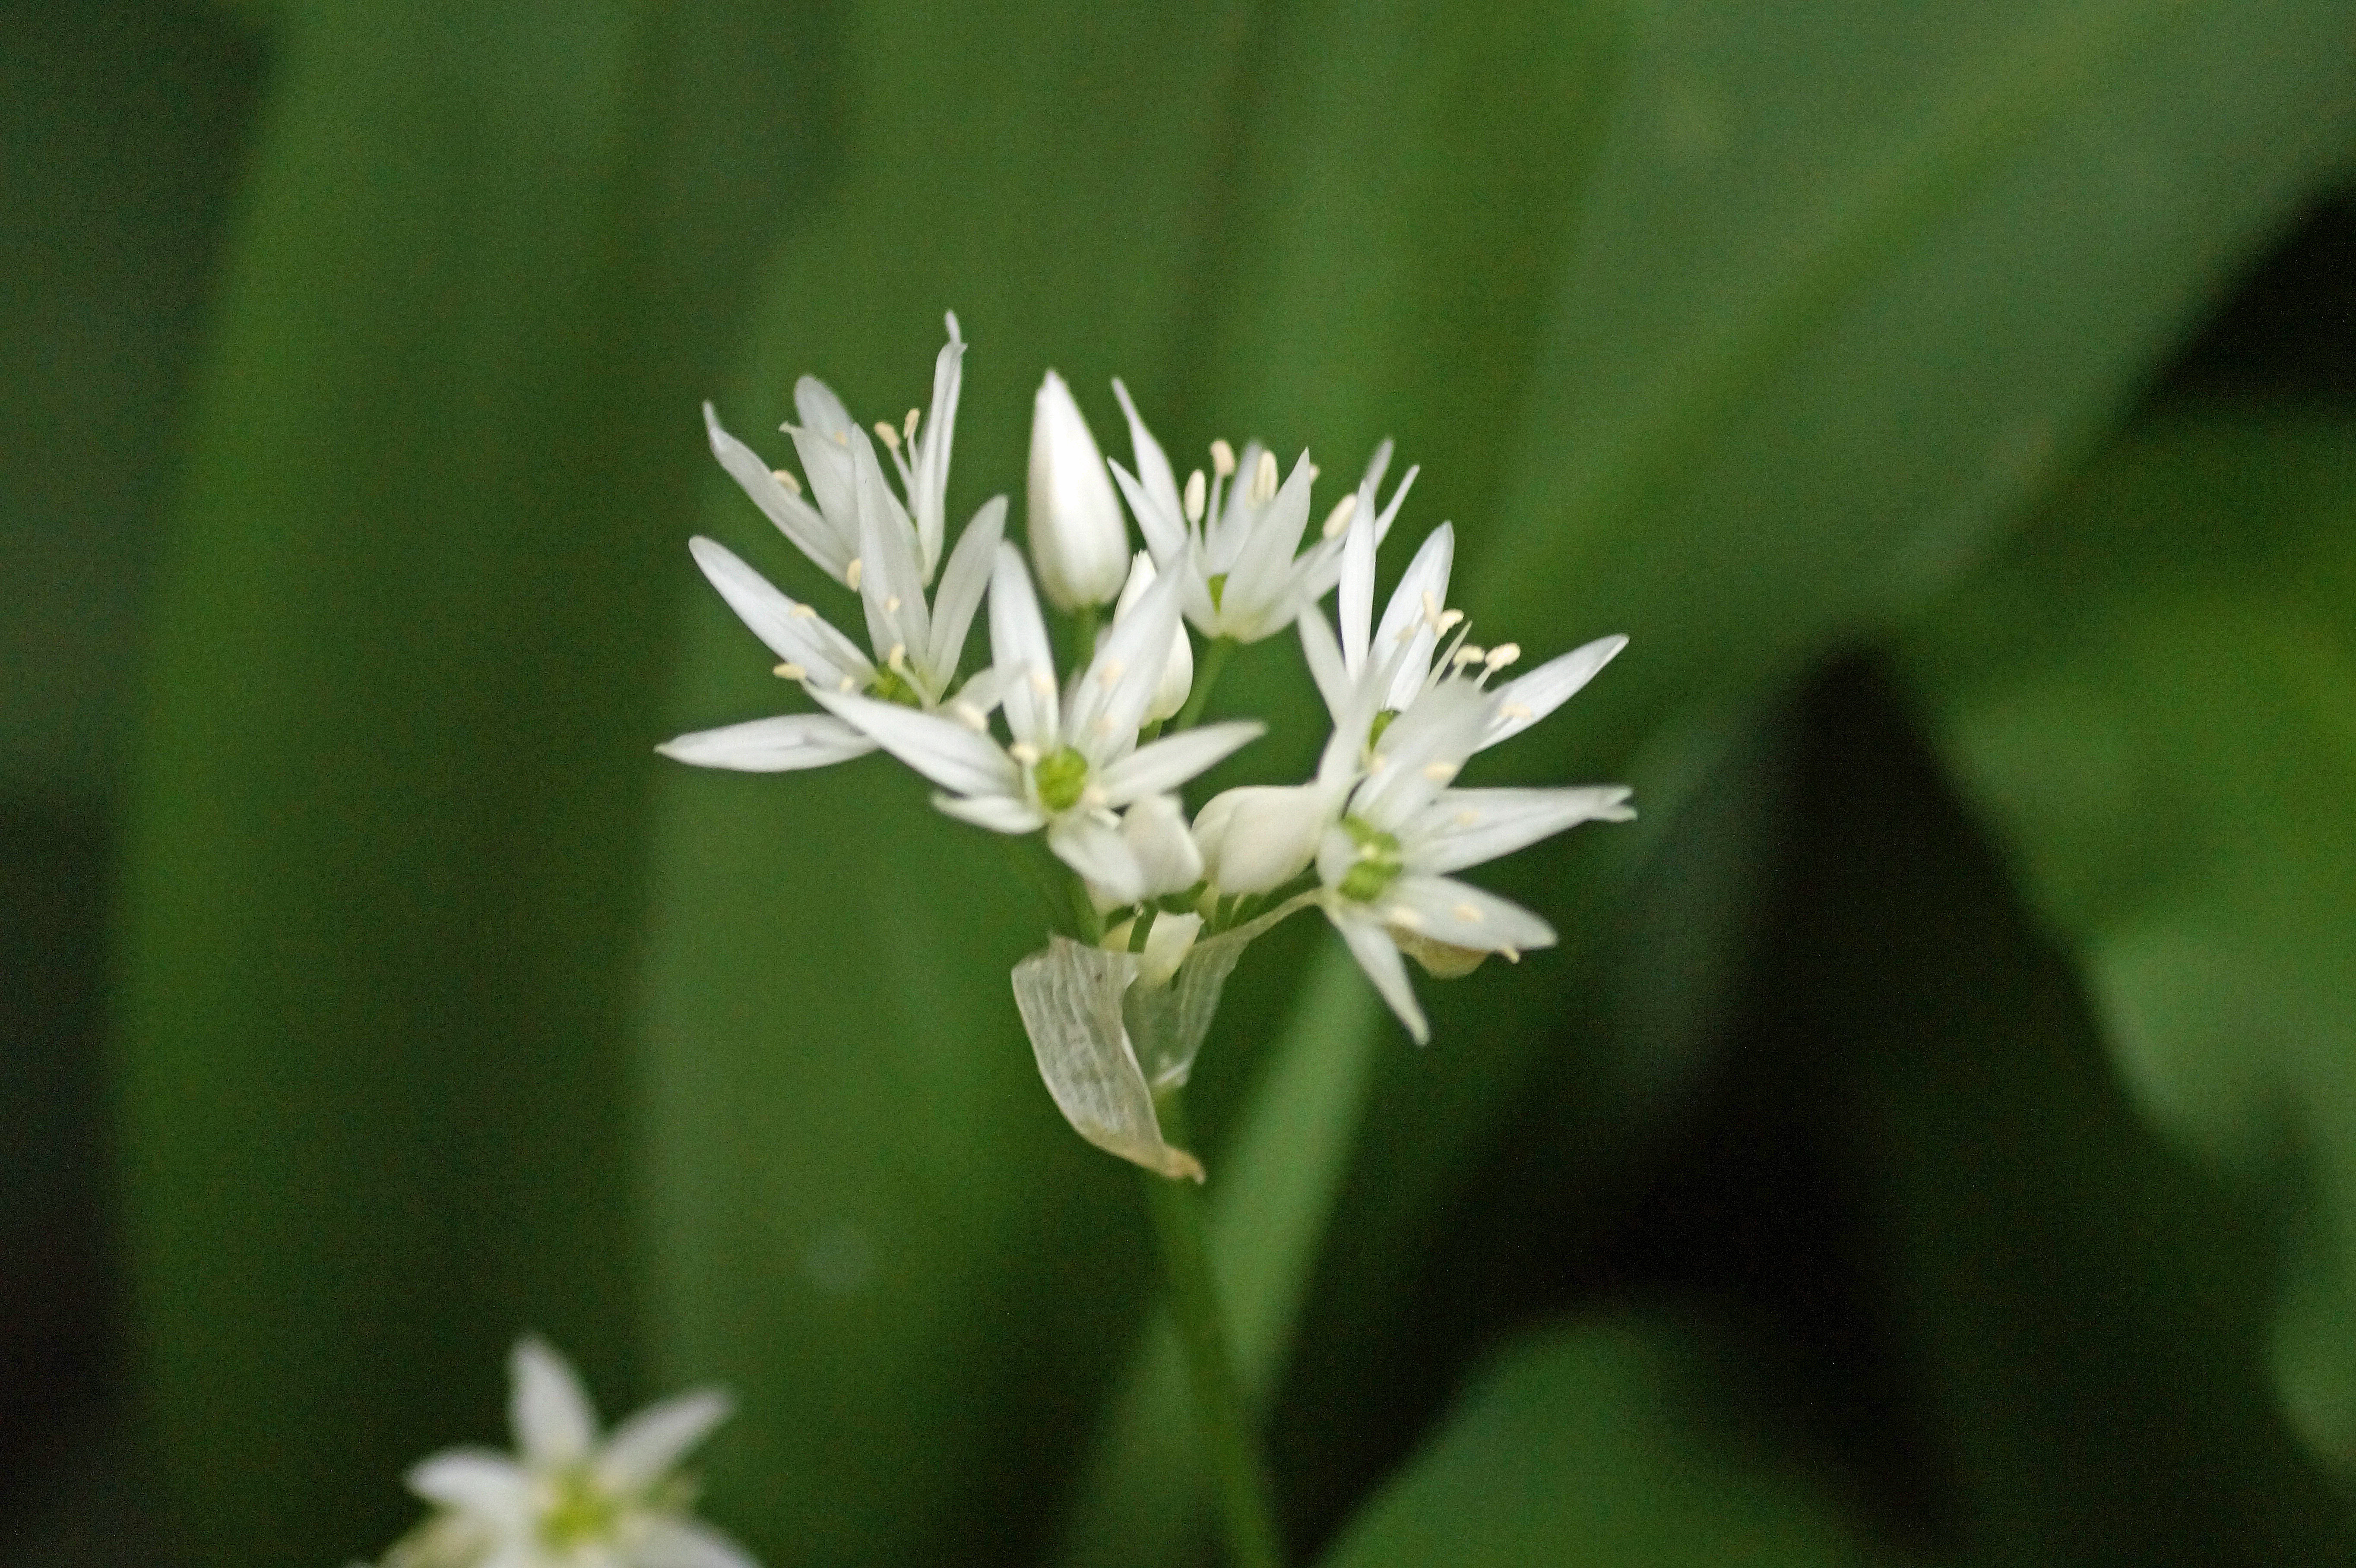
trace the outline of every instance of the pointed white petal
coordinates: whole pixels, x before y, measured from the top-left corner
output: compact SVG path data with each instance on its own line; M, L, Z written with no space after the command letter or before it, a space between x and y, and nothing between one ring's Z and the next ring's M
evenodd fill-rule
M1018 795L1021 778L1017 767L991 738L940 716L867 698L813 691L816 699L924 776L945 788L969 796Z
M828 714L801 714L769 718L680 735L655 748L659 753L687 764L744 772L772 773L820 767L862 755L875 749L875 742L843 720Z
M1189 639L1183 621L1174 626L1170 650L1142 715L1145 721L1166 720L1183 710L1191 690L1194 665ZM1140 551L1133 559L1130 574L1114 611L1116 623L1131 612L1160 577L1150 551Z
M1352 953L1378 992L1419 1046L1428 1043L1430 1029L1398 949L1378 924L1328 905L1327 913Z
M732 1401L723 1391L704 1388L668 1399L637 1413L616 1428L597 1456L596 1469L601 1478L613 1489L627 1492L641 1490L664 1476L732 1412Z
M1496 688L1493 693L1492 716L1481 741L1483 750L1514 736L1547 716L1583 687L1626 645L1628 638L1615 634L1581 645Z
M1001 698L1013 740L1048 752L1059 745L1059 706L1053 659L1044 624L1020 555L1012 544L1001 543L993 567L989 606L993 666L1001 680Z
M1346 666L1344 654L1319 610L1312 603L1299 614L1297 624L1305 659L1333 724L1342 726L1354 706L1355 683Z
M690 540L691 553L701 571L746 626L783 661L802 667L809 681L834 688L846 677L861 687L873 677L872 667L856 647L807 606L797 604L719 542L699 536Z
M1419 872L1447 873L1492 860L1587 821L1627 821L1635 815L1626 803L1632 792L1624 785L1547 788L1448 789L1398 831L1406 861Z
M828 525L819 510L786 488L760 455L720 425L713 405L707 400L702 407L712 450L725 470L788 539L815 563L840 581L848 565L844 542Z
M1168 1177L1203 1179L1202 1167L1192 1156L1163 1142L1151 1095L1121 1019L1121 999L1137 971L1138 959L1054 936L1047 950L1022 959L1012 973L1012 987L1043 1078L1057 1105L1076 1130L1097 1147Z
M998 707L1002 699L1002 681L995 667L988 667L969 677L958 689L948 705L953 711L963 709L985 718Z
M1553 945L1557 936L1549 923L1525 908L1455 879L1409 873L1399 876L1371 907L1387 923L1396 923L1417 935L1459 947L1486 951L1526 950Z
M1445 608L1452 566L1454 537L1451 524L1443 523L1428 535L1394 592L1373 639L1377 658L1393 657L1394 651L1406 646L1416 651L1399 663L1382 706L1404 709L1420 689L1428 675L1438 630L1430 622L1435 613Z
M857 522L851 442L857 429L839 399L817 379L804 376L796 382L796 403L800 423L786 430L795 444L812 500L840 544L845 564L858 550Z
M1489 713L1484 694L1465 681L1445 680L1421 695L1384 731L1365 783L1361 786L1351 809L1378 827L1395 832L1444 790L1476 747Z
M1183 544L1185 528L1182 503L1173 471L1162 446L1146 427L1123 383L1116 378L1111 384L1129 424L1137 470L1132 479L1114 465L1143 536L1159 564L1174 558Z
M1223 592L1222 616L1240 641L1255 641L1283 629L1290 623L1280 608L1298 611L1299 605L1282 606L1293 580L1294 555L1309 517L1312 481L1306 451L1297 460L1290 476L1256 520L1236 560Z
M1130 849L1141 876L1139 898L1154 898L1183 891L1204 879L1204 861L1175 795L1158 793L1139 798L1123 815L1120 835Z
M626 1561L626 1568L761 1568L756 1560L725 1535L692 1519L672 1516L652 1519L644 1522Z
M536 1469L573 1463L585 1457L595 1439L595 1415L584 1387L571 1364L537 1336L528 1336L519 1341L511 1354L510 1422L519 1450L529 1466Z
M930 411L917 440L910 485L910 505L921 545L923 581L931 583L945 543L946 493L961 382L961 366L965 347L953 312L944 317L949 339L937 357Z
M523 1518L531 1507L531 1480L529 1474L506 1456L485 1449L459 1448L438 1453L415 1465L405 1477L408 1487L417 1496L438 1506L495 1520L510 1521Z
M933 805L946 815L993 832L1017 836L1035 831L1046 825L1046 816L1024 800L1008 795L982 795L969 797L937 793L933 797Z
M1128 571L1130 551L1125 522L1101 453L1065 381L1050 369L1035 397L1028 475L1029 541L1040 589L1052 603L1066 611L1112 603Z
M1248 720L1208 725L1154 741L1104 768L1097 779L1111 805L1120 806L1143 795L1172 791L1263 734L1265 724Z
M931 619L931 646L923 655L927 676L944 684L955 675L971 624L983 600L1003 528L1008 502L1002 495L987 501L968 523L942 576Z
M888 668L894 647L910 665L928 652L930 638L923 571L915 528L895 503L866 433L861 431L852 443L862 574L859 587L877 667ZM926 692L926 699L937 699L938 690Z
M1133 745L1146 709L1159 686L1179 625L1178 581L1174 577L1156 581L1145 590L1126 618L1119 618L1099 643L1088 668L1073 691L1064 738L1095 762L1120 754Z
M1341 647L1347 668L1354 675L1363 669L1367 662L1376 565L1375 519L1370 496L1363 486L1344 537L1337 603Z
M1046 840L1051 850L1095 888L1102 890L1108 905L1132 903L1142 898L1142 873L1131 848L1116 828L1084 814L1071 815L1049 826Z

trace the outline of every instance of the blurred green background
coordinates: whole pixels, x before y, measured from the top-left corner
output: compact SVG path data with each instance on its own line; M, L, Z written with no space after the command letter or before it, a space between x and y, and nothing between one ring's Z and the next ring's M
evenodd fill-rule
M950 510L1020 488L1032 388L1058 368L1117 455L1116 373L1174 452L1254 433L1350 474L1385 434L1424 470L1401 526L1458 525L1457 603L1537 656L1624 630L1632 649L1559 717L1486 762L1481 783L1628 780L1643 820L1572 835L1483 879L1558 923L1563 946L1427 993L1435 1043L1411 1048L1314 922L1294 922L1246 958L1197 1079L1217 1243L1296 1557L1338 1563L2356 1563L2356 11L2315 0L1573 0L1566 5L801 5L498 0L414 5L6 2L0 23L0 1563L331 1565L377 1552L415 1516L398 1475L429 1449L499 1434L503 1351L528 1327L575 1354L610 1413L691 1381L728 1381L744 1412L708 1451L708 1511L771 1563L1202 1563L1213 1554L1132 1178L1066 1129L1036 1079L1004 976L1041 933L997 852L883 760L769 779L691 773L650 754L664 735L773 710L768 661L693 573L684 539L711 532L801 593L820 590L707 458L696 404L765 431L810 370L871 419L922 400L944 308L971 341ZM1205 785L1298 776L1323 734L1289 638L1238 659L1215 707L1278 722Z

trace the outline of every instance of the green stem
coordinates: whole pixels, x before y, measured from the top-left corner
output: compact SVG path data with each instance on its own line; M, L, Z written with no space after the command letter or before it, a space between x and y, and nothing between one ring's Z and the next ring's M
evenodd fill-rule
M1142 1172L1169 1285L1171 1311L1178 1332L1195 1412L1235 1568L1281 1568L1284 1561L1269 1475L1232 1358L1211 1266L1205 1226L1203 1194L1195 1183ZM1165 1141L1183 1147L1189 1143L1180 1089L1173 1087L1157 1096L1157 1110Z
M1213 639L1206 645L1197 664L1190 693L1185 705L1171 725L1172 731L1184 731L1194 726L1206 707L1212 691L1231 654L1238 645L1231 637L1220 636Z
M1087 603L1075 611L1076 666L1084 668L1093 661L1099 627L1100 606Z
M1159 912L1152 904L1147 903L1133 919L1128 943L1128 951L1133 955L1141 955L1146 951L1151 932Z

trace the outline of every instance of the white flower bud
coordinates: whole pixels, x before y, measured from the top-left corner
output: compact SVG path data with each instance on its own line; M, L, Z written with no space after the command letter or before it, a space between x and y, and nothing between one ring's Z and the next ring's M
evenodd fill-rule
M1138 955L1137 985L1149 988L1167 987L1194 948L1203 923L1199 914L1160 913L1149 932L1144 951ZM1101 945L1109 950L1127 953L1135 923L1133 919L1124 921L1107 932Z
M1182 710L1190 693L1194 667L1189 637L1183 619L1174 632L1171 650L1142 719L1147 722L1165 720ZM1137 552L1115 607L1114 619L1117 624L1156 580L1157 574L1150 552Z
M1125 811L1119 832L1136 858L1141 875L1140 897L1146 900L1185 891L1204 879L1204 861L1175 795L1158 795L1142 797Z
M1308 869L1336 805L1333 792L1312 784L1288 786L1245 786L1226 791L1208 803L1195 818L1194 835L1208 881L1222 894L1269 892Z
M1053 604L1066 612L1109 602L1119 592L1130 562L1126 524L1101 453L1064 380L1049 370L1036 396L1028 474L1029 540L1039 587Z

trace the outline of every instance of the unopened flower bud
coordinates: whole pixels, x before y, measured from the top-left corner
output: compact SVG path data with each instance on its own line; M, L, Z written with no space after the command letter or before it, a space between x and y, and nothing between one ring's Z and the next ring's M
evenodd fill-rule
M1119 833L1136 858L1141 877L1139 898L1151 899L1184 891L1204 879L1204 861L1175 795L1158 795L1142 797L1125 811Z
M1036 396L1028 475L1029 539L1039 586L1050 602L1065 612L1111 602L1120 591L1130 564L1126 524L1101 453L1067 387L1058 375L1049 370Z
M1278 889L1308 868L1334 811L1332 793L1313 784L1289 786L1246 786L1229 790L1210 801L1197 816L1194 832L1208 881L1222 893L1261 893Z
M1182 710L1190 694L1194 666L1189 638L1183 620L1173 634L1172 647L1142 718L1148 722L1165 720ZM1117 624L1155 581L1157 574L1150 552L1137 552L1115 607L1114 618Z
M1150 989L1168 986L1193 949L1203 923L1199 914L1161 913L1149 931L1143 953L1137 955L1139 965L1136 983ZM1127 952L1134 927L1134 919L1122 922L1106 933L1102 945L1114 951Z

